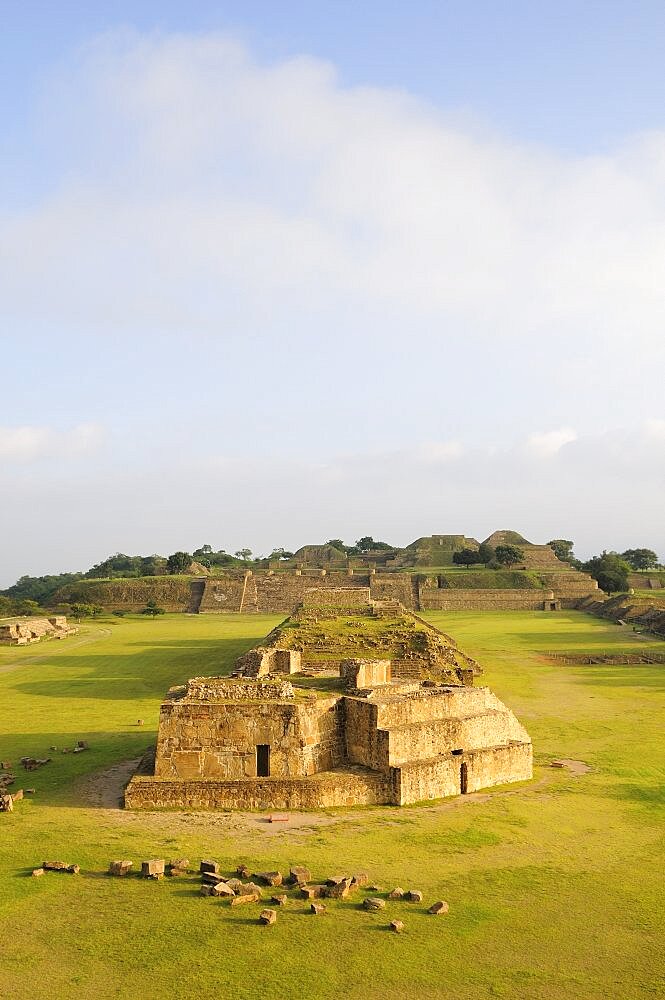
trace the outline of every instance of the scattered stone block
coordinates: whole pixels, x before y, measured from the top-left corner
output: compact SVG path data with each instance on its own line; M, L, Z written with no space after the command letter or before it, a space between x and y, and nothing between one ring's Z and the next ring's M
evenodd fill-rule
M13 811L13 800L12 796L8 794L3 794L5 795L0 795L0 812L9 812Z
M277 919L277 915L275 910L271 909L264 909L259 916L259 922L265 925L270 925L275 923Z
M222 881L211 887L211 894L216 897L229 898L233 897L236 895L233 889L226 883Z
M81 870L78 865L56 860L57 861L46 861L42 863L42 868L46 871L62 871L75 874Z
M44 875L45 871L46 870L43 867L32 869L32 874L31 872L32 877L39 877Z
M212 896L214 887L214 885L204 884L200 888L200 895L204 897Z
M329 898L345 899L350 896L352 879L350 877L343 879L339 883L332 885L328 885L326 892L326 896Z
M369 881L369 877L367 873L361 872L353 875L352 880L352 886L361 886L366 885Z
M312 899L324 897L327 889L327 885L318 884L313 885L301 886L301 895L306 899Z
M76 748L80 750L85 750L89 749L89 745L88 741L84 740L79 740L78 742L77 740Z
M392 900L396 900L401 899L405 896L405 890L400 887L395 887L388 895L388 899Z
M236 873L239 878L248 878L251 873L249 868L246 865L242 864L237 867Z
M261 896L257 893L247 893L245 894L236 895L230 899L230 904L232 907L249 903L259 902Z
M35 789L33 788L26 788L25 790L25 794L34 795L35 793Z
M282 884L283 879L281 873L278 871L270 871L266 872L256 873L255 876L262 884L269 886L276 887Z
M242 895L253 894L261 898L262 894L262 888L257 884L251 881L246 883L241 883L240 888L236 890L236 895Z
M172 859L167 866L167 874L172 877L177 877L188 873L189 865L190 864L189 859Z
M401 920L397 919L390 922L390 929L395 933L402 933L404 929L404 924Z
M345 876L335 875L326 880L326 885L331 886L335 886L339 884L345 880Z
M121 877L129 874L133 865L132 861L128 860L116 860L110 862L109 869L109 875Z
M141 869L141 873L142 877L147 878L158 879L163 877L165 872L165 861L162 859L153 859L151 860L142 862Z
M11 761L2 761L1 766L3 770L11 770L12 765Z
M142 719L138 719L136 724L139 726L143 726L144 724L144 720Z
M226 880L226 884L230 886L234 891L236 893L244 886L240 879L236 878L231 878Z
M287 902L287 898L288 898L286 894L279 894L272 897L271 898L270 902L277 906L285 906Z
M422 902L423 898L423 892L416 890L411 890L406 892L404 897L406 901L411 902Z
M292 866L289 873L288 882L293 884L302 885L308 883L311 879L311 873L309 869L303 866Z
M325 904L312 902L310 905L310 911L312 914L319 915L323 914L325 912L326 908Z
M48 749L53 752L58 750L57 746L52 746Z
M269 823L282 822L288 822L290 818L289 814L283 813L274 813L269 816Z
M217 874L206 872L201 874L201 879L203 883L211 885L215 885L221 881L223 881L223 878L221 874Z
M443 915L449 913L449 905L444 901L437 901L426 911L430 914L437 915Z
M363 902L364 909L371 912L375 912L384 909L386 906L386 901L380 898L372 897L367 897Z
M199 872L203 874L203 873L207 873L218 874L220 866L217 862L210 860L202 860L200 863Z

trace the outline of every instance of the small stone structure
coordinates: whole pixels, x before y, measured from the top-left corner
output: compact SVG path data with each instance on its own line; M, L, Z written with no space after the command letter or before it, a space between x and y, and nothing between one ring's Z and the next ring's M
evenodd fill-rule
M47 618L25 618L0 625L0 644L7 645L25 645L39 641L44 638L52 638L61 639L76 633L78 629L69 625L65 616L54 616Z
M394 619L366 622L365 642L398 642L410 670L397 676L385 649L377 648L375 659L337 656L337 680L327 659L324 674L294 675L294 651L276 645L287 635L304 647L313 633L311 618L297 619L270 634L275 645L264 645L241 657L234 677L195 678L169 691L161 707L154 773L134 775L125 792L125 805L130 808L179 807L197 808L288 809L374 804L404 804L470 792L496 784L527 779L532 775L532 740L510 710L486 687L473 687L474 665L449 638L402 611ZM336 641L332 636L327 645L316 642L313 656L326 657ZM351 616L334 621L341 631L358 621ZM273 664L274 673L262 673L266 664ZM412 636L407 647L402 633Z

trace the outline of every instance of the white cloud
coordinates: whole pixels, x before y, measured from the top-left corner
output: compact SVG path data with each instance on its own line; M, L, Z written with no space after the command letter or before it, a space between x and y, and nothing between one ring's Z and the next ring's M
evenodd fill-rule
M529 435L526 442L526 450L531 454L538 457L545 458L550 457L556 454L566 445L577 440L577 434L575 430L569 427L563 427L559 429L547 432L535 432Z
M22 426L16 427L0 426L0 459L21 464L28 464L44 458L48 458L60 461L79 457L96 449L101 441L102 431L98 424L91 423L77 425L69 430L60 431L44 426Z

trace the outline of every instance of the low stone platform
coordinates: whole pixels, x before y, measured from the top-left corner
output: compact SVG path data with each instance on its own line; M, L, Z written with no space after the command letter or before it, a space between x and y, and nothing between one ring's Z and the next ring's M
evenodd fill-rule
M319 772L307 777L291 778L250 778L231 780L202 779L186 780L140 775L132 777L125 791L125 807L132 809L175 808L210 809L282 809L289 810L386 804L392 802L394 794L393 777L357 766Z

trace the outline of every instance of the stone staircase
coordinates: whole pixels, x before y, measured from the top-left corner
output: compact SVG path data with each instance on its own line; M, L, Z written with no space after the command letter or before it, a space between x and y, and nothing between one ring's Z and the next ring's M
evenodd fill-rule
M206 584L205 578L192 581L190 588L190 600L187 613L198 615Z

